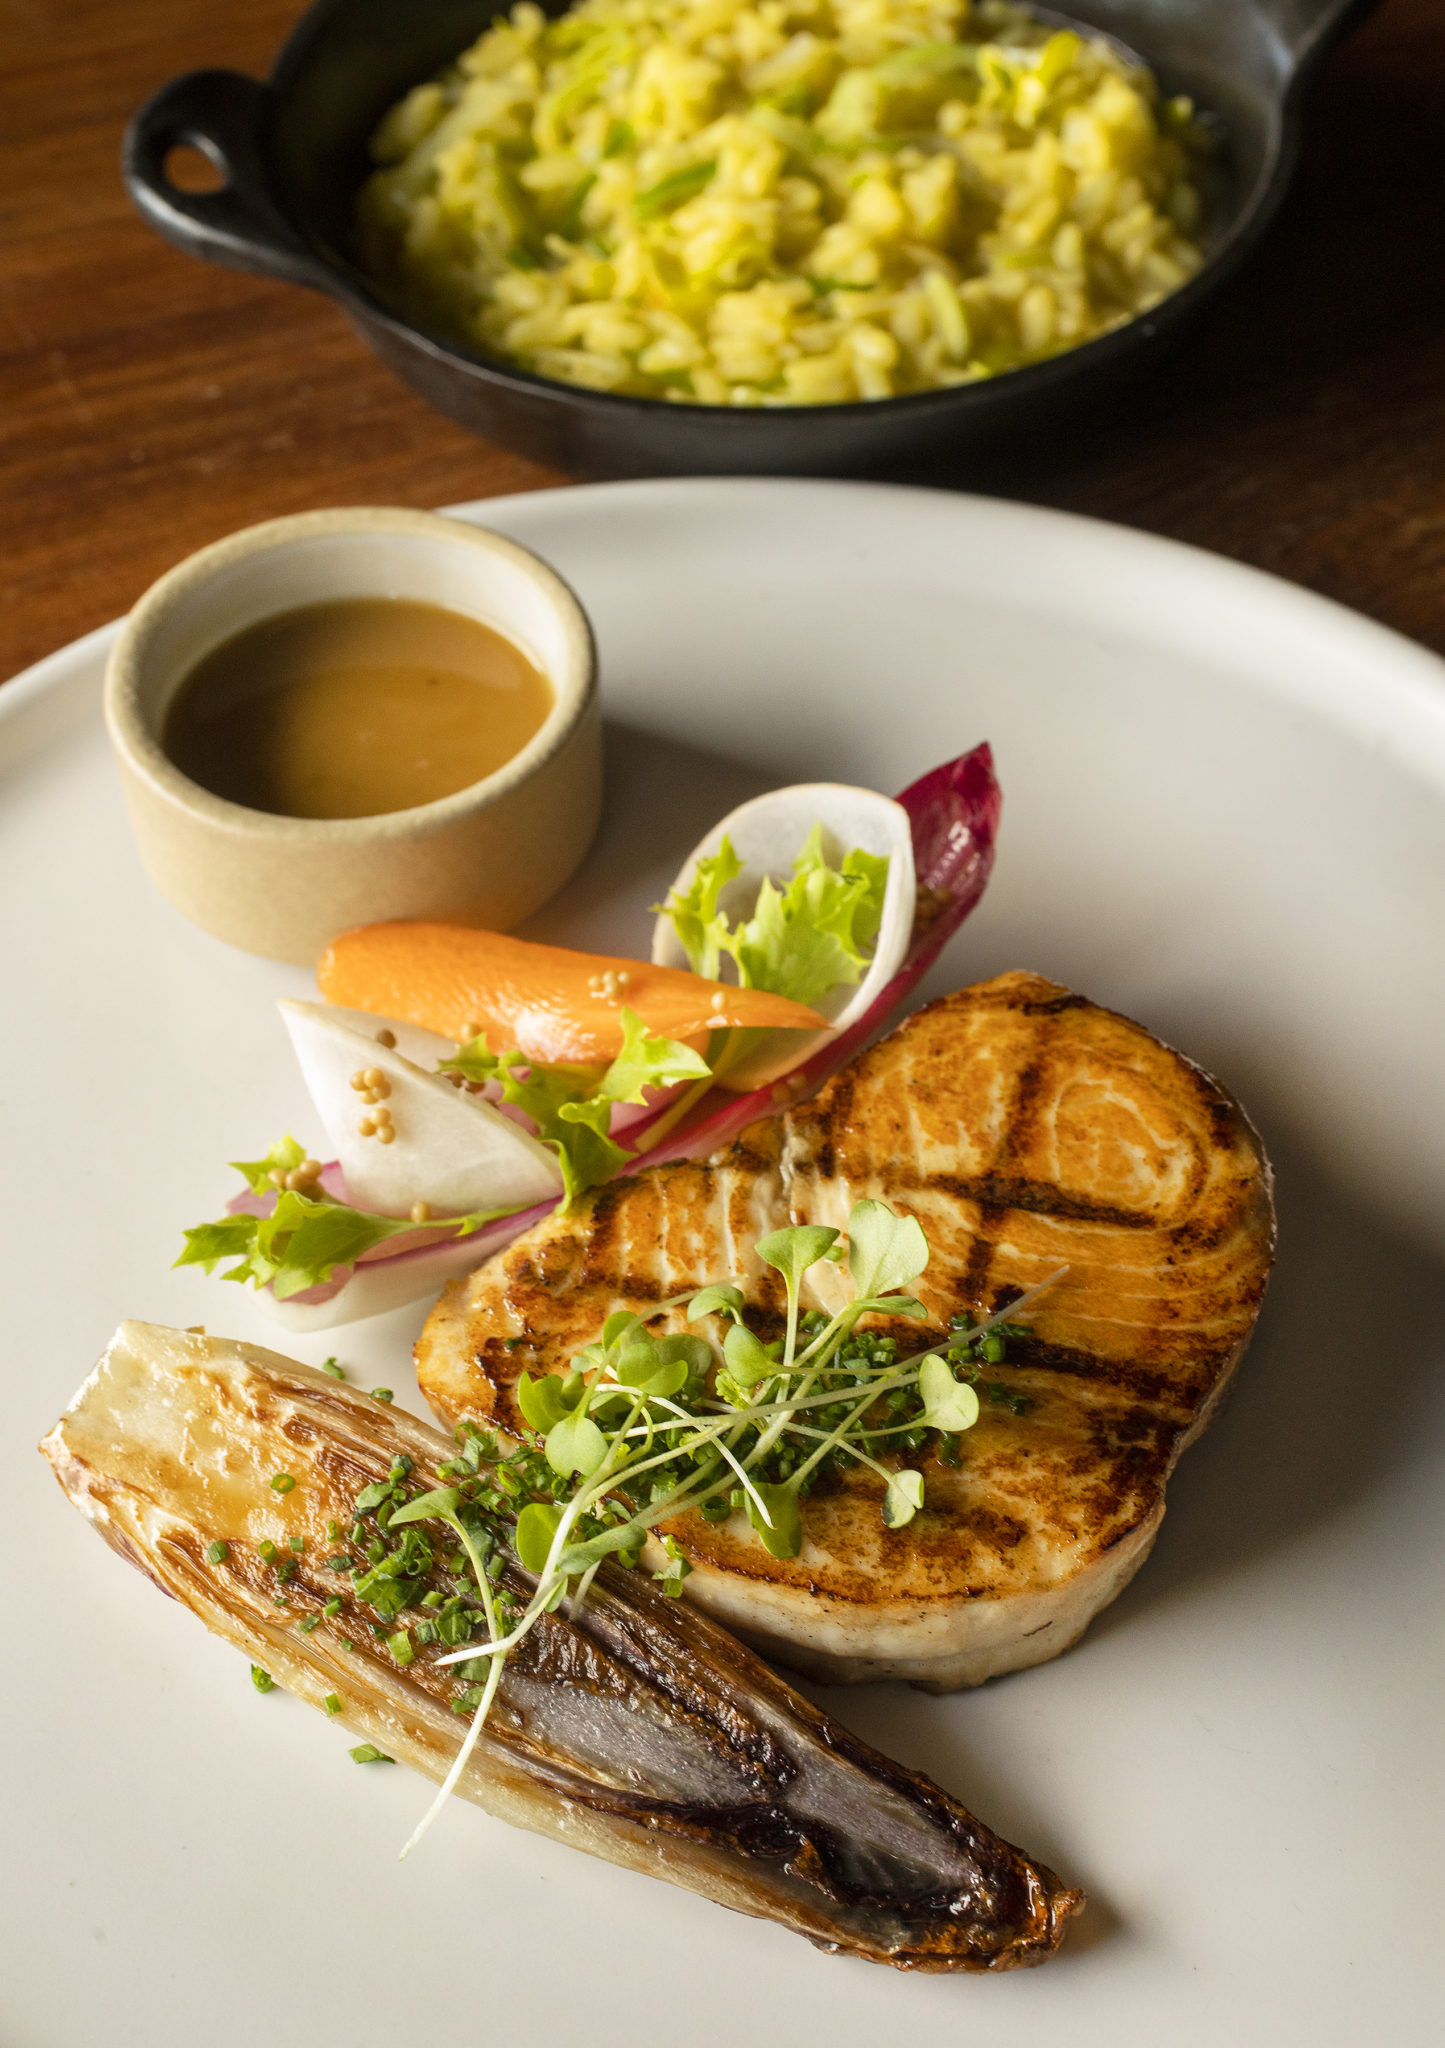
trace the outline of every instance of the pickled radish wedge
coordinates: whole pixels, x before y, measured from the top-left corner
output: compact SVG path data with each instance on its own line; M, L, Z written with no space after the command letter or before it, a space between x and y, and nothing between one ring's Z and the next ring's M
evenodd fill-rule
M901 804L867 788L819 782L789 786L745 803L712 828L686 861L656 921L652 950L655 964L717 976L726 965L738 980L806 1001L827 1021L807 1040L795 1033L751 1032L724 1048L714 1067L718 1085L737 1092L751 1091L789 1072L865 1014L897 972L909 945L917 902L910 817Z
M279 1003L298 1061L342 1174L351 1205L388 1216L408 1216L417 1202L425 1202L434 1217L524 1209L559 1194L563 1179L554 1152L490 1103L460 1089L395 1048L389 1048L348 1020L355 1013L287 998ZM414 1030L406 1035L415 1050L426 1053L425 1039L445 1058L454 1050L451 1042ZM400 1042L404 1026L394 1027Z
M451 1057L456 1048L453 1039L395 1017L387 1018L362 1010L330 1005L306 1005L312 1008L324 1008L332 1021L348 1026L371 1042L394 1049L413 1064L430 1074L442 1061ZM279 1004L285 1014L285 1002Z
M571 951L480 929L419 921L396 921L352 929L332 941L317 969L318 986L330 1003L410 1022L462 1042L484 1034L493 1053L516 1049L545 1064L605 1064L622 1052L624 1007L635 1011L651 1034L701 1045L714 1028L787 1028L796 1043L828 1022L815 1009L764 991L725 986L671 966Z

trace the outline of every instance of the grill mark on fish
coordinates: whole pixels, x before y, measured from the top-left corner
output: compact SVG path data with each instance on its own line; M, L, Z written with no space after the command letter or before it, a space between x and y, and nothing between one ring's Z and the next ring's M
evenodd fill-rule
M1179 1407L1177 1376L1118 1362L1081 1350L1021 1337L1011 1344L1018 1369L1047 1373L1117 1390L1132 1402ZM1201 1378L1208 1365L1201 1360L1199 1371Z
M1147 1229L1156 1227L1149 1215L1067 1192L1051 1184L996 1174L965 1178L949 1174L930 1176L923 1184L928 1190L961 1201L973 1201L994 1215L1001 1216L1012 1210L1126 1229Z
M1014 1009L1020 1014L1032 1017L1057 1017L1071 1010L1089 1007L1087 999L1075 993L1067 992L1056 996L1040 999L1022 995L1016 1000L1007 1002L1006 1006Z
M977 1231L970 1245L963 1270L956 1284L955 1293L960 1307L974 1310L987 1300L988 1278L995 1249L993 1233L1003 1219L1004 1211L980 1203Z
M612 1184L601 1201L608 1218L630 1214L629 1251L602 1256L607 1222L581 1283L528 1305L536 1345L527 1368L559 1370L615 1306L635 1307L719 1278L741 1285L764 1335L777 1331L782 1285L750 1253L755 1237L785 1220L845 1226L852 1201L871 1195L920 1220L934 1255L916 1290L939 1328L956 1309L998 1310L1063 1264L1069 1277L1040 1301L996 1376L1035 1404L1020 1418L986 1407L964 1444L963 1480L925 1460L926 1508L907 1528L879 1542L880 1489L818 1490L803 1503L805 1553L794 1561L768 1558L740 1517L719 1525L686 1516L668 1527L695 1566L687 1593L819 1677L902 1674L931 1684L967 1683L1065 1648L1147 1553L1174 1460L1216 1402L1242 1351L1264 1292L1274 1240L1268 1164L1242 1112L1209 1076L1135 1025L1035 976L1013 973L929 1005L842 1071L815 1099L753 1125L709 1165L680 1162ZM587 1198L568 1220L545 1223L441 1299L418 1346L418 1374L433 1407L451 1421L488 1395L468 1375L468 1353L551 1235L594 1235ZM909 1617L953 1604L959 1615L956 1656L942 1636L918 1637ZM842 1276L823 1266L804 1285L808 1305L833 1310L847 1294ZM923 1326L879 1322L908 1346L923 1341ZM524 1361L512 1354L501 1373L513 1378Z
M1042 1063L1047 1051L1048 1041L1043 1032L1035 1033L1035 1049L1032 1057L1023 1064L1016 1078L994 1162L995 1176L1004 1180L1016 1177L1006 1174L1009 1165L1028 1156L1030 1139L1035 1136L1035 1128L1042 1104ZM1041 1015L1053 1017L1060 1013L1051 1001L1042 1006L1024 1004L1019 1006L1022 1014L1034 1017Z

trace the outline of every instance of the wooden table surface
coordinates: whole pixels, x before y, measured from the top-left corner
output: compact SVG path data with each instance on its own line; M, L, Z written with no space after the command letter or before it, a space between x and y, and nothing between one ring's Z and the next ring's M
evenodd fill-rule
M300 0L0 0L0 677L123 612L150 580L197 545L267 516L329 504L372 501L428 505L554 485L565 478L479 442L428 409L375 363L331 304L308 293L203 265L170 250L133 215L117 174L119 139L129 111L173 74L216 65L265 74ZM1165 403L1097 445L986 478L987 488L1181 537L1295 580L1445 650L1445 0L1387 0L1330 59L1316 85L1302 170L1283 216L1171 378Z

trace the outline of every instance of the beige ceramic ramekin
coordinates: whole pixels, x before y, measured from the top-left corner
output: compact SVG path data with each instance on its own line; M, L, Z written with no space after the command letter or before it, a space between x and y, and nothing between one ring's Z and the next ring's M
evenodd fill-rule
M152 880L183 914L212 934L255 954L310 964L345 927L388 919L424 917L509 929L552 896L578 865L595 832L601 797L601 747L595 652L588 620L567 584L539 558L507 538L436 514L364 506L286 517L242 531L193 555L159 580L129 614L113 650L106 676L106 716L140 853ZM218 644L264 618L310 603L357 596L417 599L474 616L513 640L551 681L555 707L533 739L496 773L452 796L415 808L364 818L312 821L265 814L217 797L179 772L158 742L172 697L191 668Z

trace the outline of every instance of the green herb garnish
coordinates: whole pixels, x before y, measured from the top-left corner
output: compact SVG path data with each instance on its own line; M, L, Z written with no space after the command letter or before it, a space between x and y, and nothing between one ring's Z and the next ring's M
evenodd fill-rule
M229 1545L223 1540L218 1539L209 1545L205 1554L207 1562L213 1565L226 1562L230 1554Z
M860 982L879 931L890 860L854 848L835 870L824 852L822 825L816 825L794 862L790 883L781 891L765 876L751 916L734 926L718 906L722 893L744 866L725 836L717 853L698 862L685 892L674 889L656 911L669 917L695 973L717 979L723 955L733 958L741 985L759 988L813 1006L835 988Z
M395 1760L368 1742L349 1749L349 1755L357 1764L383 1763L391 1763Z
M633 209L638 218L645 221L657 219L703 191L716 174L717 162L714 158L688 166L663 178L636 196L633 201Z
M265 1694L275 1689L275 1681L265 1670L253 1664L249 1667L252 1684L258 1692Z
M275 1198L269 1215L232 1214L184 1231L185 1245L174 1266L197 1264L209 1273L226 1258L238 1261L220 1276L225 1280L271 1288L279 1300L329 1282L339 1270L352 1267L362 1254L400 1234L429 1231L440 1237L464 1235L509 1212L505 1208L418 1224L409 1218L384 1217L352 1208L318 1188L310 1194L275 1186L271 1174L292 1171L306 1158L304 1148L288 1135L260 1160L230 1162L244 1176L253 1194Z
M521 1108L534 1122L540 1140L556 1154L564 1182L564 1206L617 1171L632 1156L607 1135L614 1105L643 1105L647 1089L665 1089L681 1083L705 1083L712 1074L707 1062L687 1045L650 1033L636 1013L625 1007L619 1012L624 1034L622 1049L606 1068L531 1062L517 1049L491 1054L484 1035L462 1046L452 1059L442 1062L439 1071L460 1073L470 1082L498 1084L504 1103Z

